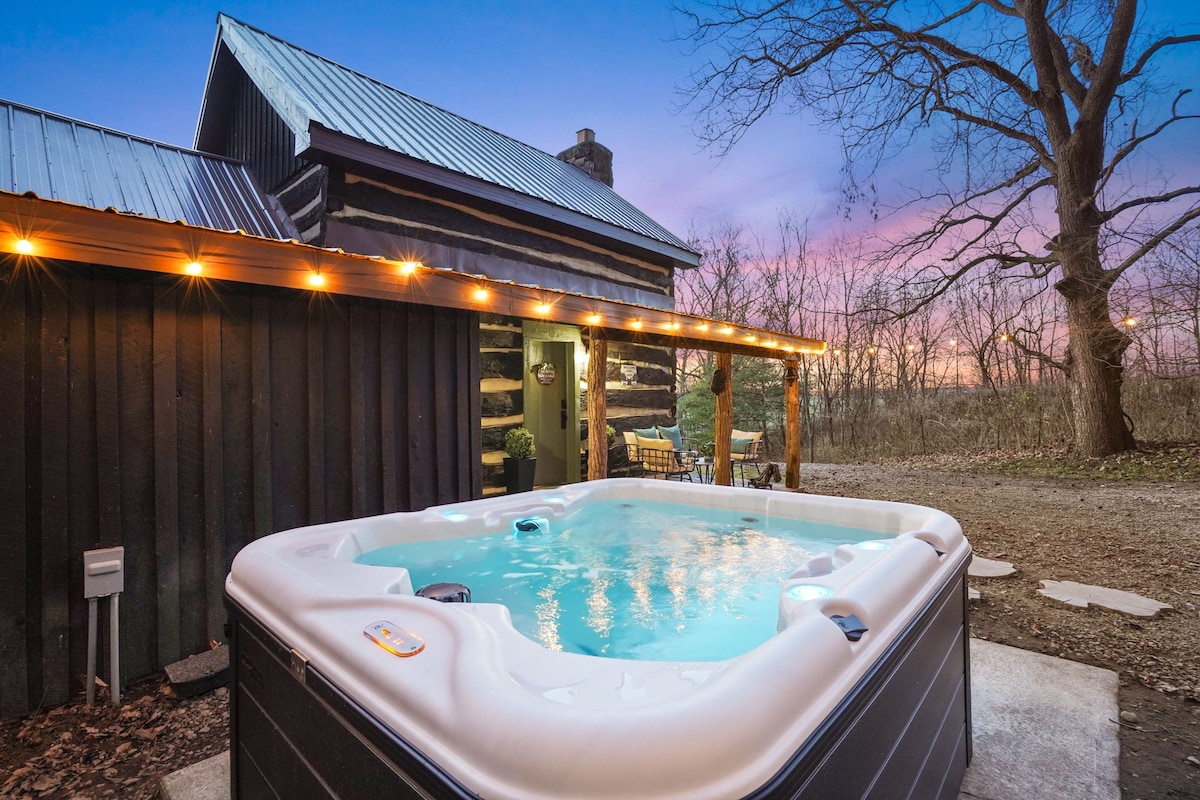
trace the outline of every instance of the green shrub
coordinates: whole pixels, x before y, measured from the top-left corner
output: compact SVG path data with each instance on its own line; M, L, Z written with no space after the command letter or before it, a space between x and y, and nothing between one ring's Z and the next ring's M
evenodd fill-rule
M507 455L512 458L521 459L532 457L534 451L534 436L526 427L518 427L507 431L504 437L504 448Z

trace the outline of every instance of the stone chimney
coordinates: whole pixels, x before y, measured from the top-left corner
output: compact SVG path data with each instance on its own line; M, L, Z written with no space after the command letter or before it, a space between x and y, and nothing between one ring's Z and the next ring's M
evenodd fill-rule
M577 132L577 144L558 154L557 158L582 169L591 177L613 187L613 154L611 150L595 141L595 132L587 127Z

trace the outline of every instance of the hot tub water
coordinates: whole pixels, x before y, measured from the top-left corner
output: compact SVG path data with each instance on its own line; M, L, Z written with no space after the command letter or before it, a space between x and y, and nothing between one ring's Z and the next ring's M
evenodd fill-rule
M457 582L469 587L474 601L505 604L517 630L550 650L638 660L719 661L747 652L776 634L780 588L795 568L819 553L832 554L838 545L879 538L878 532L825 523L644 500L609 500L588 505L559 520L519 520L500 532L463 538L403 542L366 552L355 558L356 563L407 568L414 586Z

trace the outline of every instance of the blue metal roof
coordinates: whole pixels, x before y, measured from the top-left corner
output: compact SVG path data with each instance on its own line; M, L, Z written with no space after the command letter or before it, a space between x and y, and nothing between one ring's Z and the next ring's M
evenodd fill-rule
M118 211L220 230L241 230L257 236L280 239L298 238L293 225L283 212L273 212L273 202L257 186L249 170L239 162L158 143L0 99L0 190L22 194L33 191L37 196L100 209L114 208Z
M296 136L297 156L310 145L310 123L412 158L534 198L682 250L685 261L695 261L692 248L604 184L556 157L426 102L221 14L218 18L218 46L225 44ZM206 121L202 114L198 141Z

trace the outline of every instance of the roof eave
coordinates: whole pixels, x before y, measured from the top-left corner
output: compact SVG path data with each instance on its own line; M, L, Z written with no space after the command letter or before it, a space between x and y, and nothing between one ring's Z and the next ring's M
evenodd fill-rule
M672 260L680 267L699 267L698 254L529 195L398 153L330 129L313 120L309 129L310 148L299 155L306 159L320 161L322 156L345 159L494 203L561 224Z

